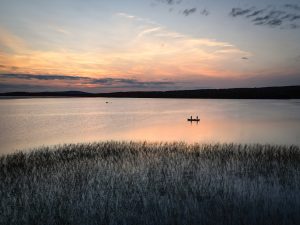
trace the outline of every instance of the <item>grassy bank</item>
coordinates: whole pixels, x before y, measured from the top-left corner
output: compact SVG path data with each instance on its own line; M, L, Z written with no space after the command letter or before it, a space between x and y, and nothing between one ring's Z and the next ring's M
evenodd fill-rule
M44 148L28 153L18 153L0 157L0 224L152 224L290 224L300 224L300 148L295 146L247 145L219 144L215 145L187 145L183 143L136 143L102 142L100 143L58 146L53 148Z

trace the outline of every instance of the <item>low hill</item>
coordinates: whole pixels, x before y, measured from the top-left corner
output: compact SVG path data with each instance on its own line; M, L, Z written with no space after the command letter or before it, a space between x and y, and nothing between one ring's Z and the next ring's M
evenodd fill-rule
M0 93L0 96L25 97L105 97L128 98L191 98L195 99L199 98L208 99L300 99L300 86L285 86L283 87L273 87L251 88L243 88L221 89L203 89L195 90L161 91L145 91L123 92L101 93L92 93L76 91L54 92L18 92Z

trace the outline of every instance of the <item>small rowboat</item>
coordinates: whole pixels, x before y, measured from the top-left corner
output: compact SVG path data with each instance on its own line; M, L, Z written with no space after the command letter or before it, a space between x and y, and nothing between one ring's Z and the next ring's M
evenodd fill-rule
M188 118L187 121L192 122L199 122L200 120L198 117L198 116L195 118L191 118L193 117Z
M187 119L187 121L193 122L194 121L199 122L201 120L199 119L189 119L191 118Z

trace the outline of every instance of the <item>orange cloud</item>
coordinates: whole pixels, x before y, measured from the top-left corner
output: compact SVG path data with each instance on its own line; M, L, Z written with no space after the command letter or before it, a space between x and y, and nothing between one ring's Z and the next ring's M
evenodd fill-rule
M2 49L12 52L22 52L26 49L26 45L24 41L19 37L13 34L6 29L2 27L0 27L0 48L2 45Z
M152 80L166 78L180 78L195 77L202 75L218 77L231 76L238 76L241 72L241 68L236 62L242 57L251 56L251 53L242 50L230 43L209 39L191 37L168 29L151 21L126 14L119 13L116 17L123 17L120 23L124 23L124 18L128 19L127 26L121 43L112 43L108 48L94 47L99 45L97 42L106 41L102 39L93 42L79 50L74 50L77 48L64 48L64 46L51 50L42 50L29 48L26 42L9 31L2 28L0 38L0 44L10 51L0 53L0 64L6 66L0 70L7 73L14 72L33 74L55 74L74 75L98 77L138 77L139 79ZM64 28L60 27L58 32L66 32ZM75 39L77 38L68 33L68 37ZM116 36L121 34L115 33Z

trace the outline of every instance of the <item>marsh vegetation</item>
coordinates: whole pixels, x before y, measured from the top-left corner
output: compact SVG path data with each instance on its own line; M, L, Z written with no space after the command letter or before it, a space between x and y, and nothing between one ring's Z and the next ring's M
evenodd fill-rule
M0 156L0 224L145 224L286 224L300 224L300 149L296 146L217 144L212 145L200 144L128 142L100 142L101 143L63 145L54 147L45 147L26 153L21 152Z

